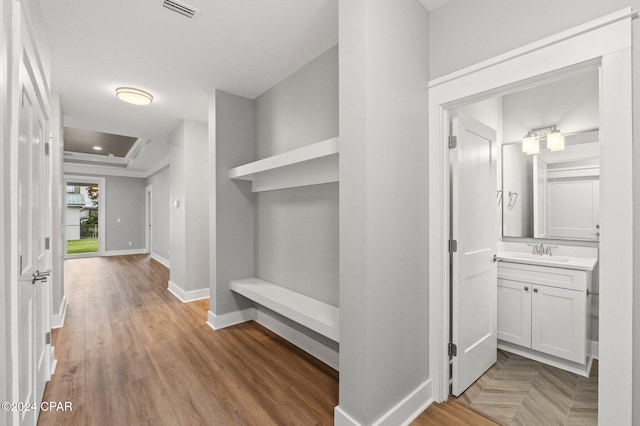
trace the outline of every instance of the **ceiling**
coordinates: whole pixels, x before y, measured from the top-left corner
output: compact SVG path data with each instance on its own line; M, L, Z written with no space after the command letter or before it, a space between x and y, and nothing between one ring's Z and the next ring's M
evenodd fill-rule
M65 151L83 153L95 155L120 157L124 158L138 139L136 138L89 130L64 127L64 145Z
M253 99L338 43L337 0L190 0L186 2L200 11L193 20L163 9L161 0L40 0L44 24L51 50L52 91L59 94L63 112L64 126L79 129L92 130L149 140L147 145L127 167L132 170L152 170L168 153L167 135L184 119L207 122L209 94L217 89ZM132 86L151 92L155 98L151 106L136 106L121 102L114 95L115 87Z

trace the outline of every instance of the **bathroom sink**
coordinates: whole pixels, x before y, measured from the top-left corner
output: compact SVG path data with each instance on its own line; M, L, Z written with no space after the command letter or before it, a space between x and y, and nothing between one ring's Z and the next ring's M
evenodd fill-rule
M556 256L542 255L538 255L522 253L513 254L509 257L517 258L535 260L546 262L567 262L571 259L567 257Z

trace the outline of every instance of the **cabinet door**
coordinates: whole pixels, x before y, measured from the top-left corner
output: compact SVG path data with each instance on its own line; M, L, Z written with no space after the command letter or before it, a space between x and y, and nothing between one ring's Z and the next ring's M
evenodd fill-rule
M532 298L532 349L583 364L585 360L586 328L586 296L585 292L535 285L534 284Z
M509 342L527 347L531 347L531 295L532 285L520 282L502 279L498 279L497 306L498 304L497 329L497 336L499 340Z

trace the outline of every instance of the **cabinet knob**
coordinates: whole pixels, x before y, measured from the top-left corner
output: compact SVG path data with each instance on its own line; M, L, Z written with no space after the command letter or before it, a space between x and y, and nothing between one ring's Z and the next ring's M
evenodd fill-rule
M539 291L537 290L539 289L535 288L533 289L534 293L537 293Z
M527 286L525 286L524 289L525 291L529 291L529 287Z

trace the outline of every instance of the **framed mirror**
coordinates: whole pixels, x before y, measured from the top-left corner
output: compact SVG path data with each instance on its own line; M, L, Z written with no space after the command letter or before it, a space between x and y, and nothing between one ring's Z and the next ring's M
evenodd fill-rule
M498 202L502 205L503 237L516 237L597 241L599 236L599 139L598 130L565 136L565 149L561 151L541 150L540 154L530 155L522 152L521 143L508 144L502 145L502 192L498 191Z

